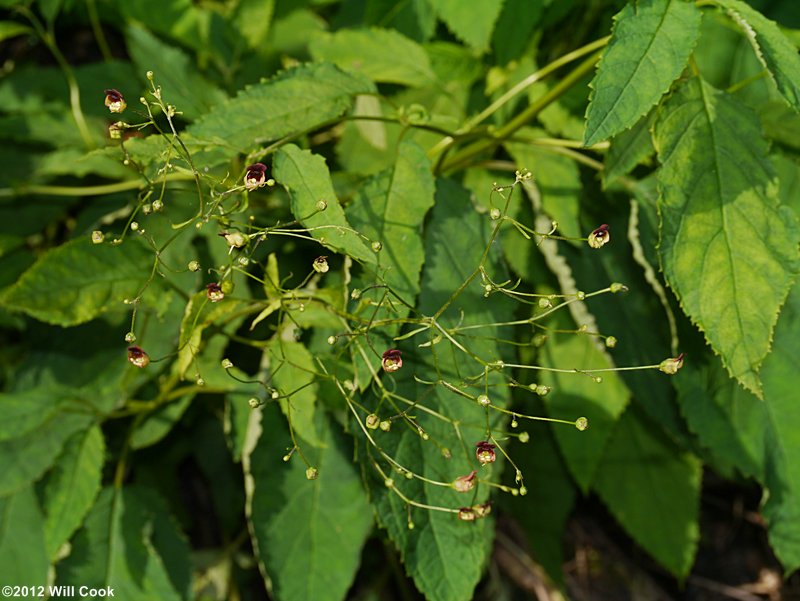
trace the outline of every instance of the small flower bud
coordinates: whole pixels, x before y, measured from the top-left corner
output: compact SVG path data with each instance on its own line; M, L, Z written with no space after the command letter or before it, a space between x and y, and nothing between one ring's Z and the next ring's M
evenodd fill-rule
M205 386L206 383L204 379L199 375L198 375L195 381L195 382L198 387L202 387Z
M452 483L453 488L458 492L467 492L473 489L475 483L477 471L473 469L469 474L456 478Z
M681 353L678 357L674 358L670 358L666 359L660 363L658 369L664 373L670 375L674 375L682 367L684 359L684 353Z
M459 520L468 522L475 521L476 517L477 517L475 513L472 508L468 507L463 507L458 510L457 516Z
M376 429L379 427L380 419L377 415L373 413L374 414L369 414L366 418L365 423L367 428L372 429Z
M148 70L146 73L146 78L151 81L152 81L154 77L154 73L152 70Z
M250 237L240 232L235 231L233 232L221 232L219 235L224 238L229 247L234 248L241 248L247 245Z
M377 253L381 251L382 249L382 243L379 241L373 241L371 245L372 250Z
M121 139L122 135L122 131L126 123L119 121L112 123L108 126L108 134L110 139L116 140Z
M162 210L164 205L162 201L157 199L153 201L152 205L152 209L154 212L158 212Z
M244 180L245 187L249 192L263 186L266 184L266 174L267 166L261 163L254 163L247 168Z
M391 427L391 421L387 420L384 420L380 421L379 426L382 431L386 432L390 431Z
M234 282L230 280L226 280L221 282L220 286L222 291L225 295L232 293L235 287Z
M604 224L592 231L587 240L590 247L596 249L600 248L610 241L609 225Z
M105 97L104 105L113 113L120 113L124 111L127 105L122 94L115 89L104 89Z
M482 441L477 443L476 444L476 457L482 466L496 461L495 445L490 443L487 441Z
M534 335L531 342L534 347L538 348L544 345L548 338L546 334L540 333L536 333L538 334Z
M105 236L103 232L99 230L94 230L91 235L91 239L93 244L101 244L104 240Z
M483 518L487 516L491 513L491 508L492 504L490 500L482 504L475 505L471 508L475 514L476 518Z
M611 293L627 292L628 290L627 286L623 284L618 282L615 282L610 285L609 289Z
M524 485L519 487L519 495L521 496L525 496L527 493L528 492L526 487Z
M137 346L130 346L128 349L128 359L131 364L138 368L144 368L148 366L150 362L150 359L148 355L144 350Z
M337 340L337 337L333 335L332 335L327 338L327 343L332 346L336 344Z
M489 397L485 394L481 394L476 399L478 404L484 407L487 407L491 405L491 401Z
M317 479L319 474L317 469L313 467L309 467L306 471L305 474L307 479L309 480L313 480Z
M537 385L535 389L535 393L539 396L545 397L543 396L545 396L549 393L551 389L549 386L541 385Z
M589 426L588 419L585 417L579 417L575 422L575 427L580 431L585 431Z
M605 341L605 344L607 348L615 348L617 341L616 337L612 336L608 336Z
M552 307L552 303L550 299L546 298L540 298L538 302L538 304L539 308L544 309L548 309Z
M359 300L361 296L361 290L359 289L352 289L350 295L351 300Z
M493 208L490 212L490 217L492 220L496 220L500 218L501 216L501 211L497 208Z
M207 293L207 297L209 301L214 302L218 302L224 299L225 295L219 283L210 283L206 285Z
M403 363L401 353L401 351L394 349L389 349L383 353L381 362L383 370L388 373L396 372L402 367Z
M319 211L324 211L328 208L328 203L324 200L319 200L316 204L316 209Z
M233 364L229 359L225 358L221 361L221 367L226 370L232 368Z
M126 342L131 343L135 342L136 338L135 334L133 332L130 332L126 333L125 338L124 338Z
M200 270L201 267L199 262L197 260L193 260L188 263L188 270L192 272L196 272Z
M251 408L255 409L256 408L260 405L260 403L258 399L254 397L253 397L248 400L248 404Z
M327 256L319 256L314 260L312 265L315 272L323 274L329 272L329 266L327 260Z
M529 442L530 438L530 434L526 431L524 431L519 434L518 440L523 444Z
M130 227L132 231L137 231L139 230L139 226L138 222L134 221L132 223L131 221Z

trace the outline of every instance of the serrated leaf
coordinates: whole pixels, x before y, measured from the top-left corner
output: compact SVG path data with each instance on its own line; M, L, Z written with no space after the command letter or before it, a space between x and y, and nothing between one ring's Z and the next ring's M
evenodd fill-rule
M3 585L14 586L43 586L47 581L49 563L44 541L43 518L33 486L27 486L13 495L0 498L0 575Z
M646 160L653 155L655 151L652 140L651 129L654 117L650 114L641 119L629 129L625 130L614 136L604 163L603 182L606 187L620 177L628 174L632 169Z
M225 93L202 76L187 54L177 47L166 44L142 26L135 23L129 23L126 32L127 48L135 65L142 76L148 71L153 71L155 84L161 88L164 101L174 106L186 119L193 120L206 113L213 107L226 99Z
M329 61L348 71L360 73L373 81L378 82L402 84L414 87L428 85L435 79L427 54L420 45L396 31L389 29L372 28L364 30L343 29L333 33L325 33L312 40L309 46L310 54L318 61Z
M307 480L306 465L296 456L288 464L281 459L291 442L288 433L280 424L282 418L272 409L264 412L269 431L260 437L250 457L253 489L251 524L259 557L271 578L277 598L287 601L337 601L344 599L360 563L361 550L373 523L366 496L343 438L322 413L317 424L324 446L314 448L304 445L303 451L318 471L317 479Z
M137 426L130 439L130 448L135 449L145 448L162 440L172 429L189 407L194 396L193 394L183 396L176 400L163 405L147 415Z
M309 229L312 236L325 246L368 264L376 264L375 253L367 247L364 241L348 222L334 191L327 165L323 157L301 149L294 145L288 144L280 149L273 162L275 178L286 188L290 195L292 212L304 227ZM324 211L319 211L317 204L323 200L327 205Z
M725 9L736 24L740 26L753 47L760 61L765 67L788 103L796 109L800 111L800 56L798 56L797 48L781 31L776 23L770 20L741 0L713 0L715 4Z
M281 73L268 81L251 86L229 101L217 106L188 129L189 133L199 140L214 144L221 144L236 152L243 152L286 135L311 129L343 114L352 104L354 97L359 94L373 93L375 89L372 83L361 77L347 73L328 63L314 63L299 66Z
M446 340L418 349L417 344L431 341L431 337L413 338L399 343L405 366L394 377L397 393L438 412L444 419L414 409L415 421L430 438L426 442L417 431L398 423L379 438L381 448L401 465L419 475L440 482L447 482L481 468L480 478L497 481L499 466L480 468L475 460L474 443L486 437L486 413L477 403L440 386L425 385L414 380L414 376L429 381L444 380L472 395L482 394L484 380L468 385L462 378L480 371L480 367ZM464 505L485 502L488 496L487 486L478 485L477 495L458 493L450 488L403 478L368 448L362 460L374 474L370 456L381 465L398 491L415 502L436 507L441 510L410 508L400 496L386 487L382 477L372 481L379 519L400 551L406 568L421 592L433 601L446 601L470 598L488 557L492 528L491 518L469 523L459 521L452 511ZM435 314L478 266L489 239L488 221L470 208L469 193L450 180L438 180L435 206L425 234L426 260L418 308L425 315ZM513 310L503 297L484 299L479 281L473 281L438 319L447 326L493 323L509 319ZM470 350L488 362L500 360L502 355L493 337L497 335L493 327L485 327L477 337L458 336ZM488 383L492 404L503 408L508 402L507 388L495 385L502 380L496 374L488 374ZM504 274L493 251L485 268L502 282ZM500 413L492 412L489 422L496 428L501 420ZM450 458L445 458L443 446L451 444ZM393 413L406 405L379 410ZM414 521L414 529L408 527L409 517ZM461 439L465 445L448 442ZM451 421L459 421L457 430Z
M86 427L93 420L90 415L67 411L51 414L47 420L35 429L19 437L0 442L0 497L11 493L40 478L53 463L60 453L66 441L76 432Z
M605 447L613 431L614 425L627 406L631 394L615 372L602 372L602 382L598 383L584 373L560 373L543 371L540 382L553 388L543 399L551 417L571 421L581 417L587 417L590 427L582 433L571 427L554 428L553 432L566 464L582 492L586 495L592 484ZM596 347L597 341L585 336L571 334L550 339L544 348L541 358L542 367L549 368L585 370L594 369L606 369L612 366L606 356Z
M466 7L461 0L428 0L438 17L447 24L448 28L461 40L480 52L486 52L503 5L503 0L482 0Z
M105 446L102 433L96 424L89 428L76 434L68 441L47 482L45 493L46 518L44 528L48 556L53 562L62 544L66 542L80 525L93 504L96 496L100 489L102 470L105 460Z
M712 88L700 79L692 79L671 98L656 122L654 140L662 166L659 171L661 229L660 254L664 273L686 313L700 328L733 377L758 396L762 394L758 370L770 347L771 335L781 306L798 269L798 247L800 232L791 211L778 204L778 186L756 115L729 96Z
M764 513L769 523L769 540L788 575L800 567L800 466L795 459L800 451L800 407L797 402L797 383L800 370L800 285L795 284L783 309L775 332L774 349L764 362L761 372L766 404L771 417L774 435L770 445L775 457L767 477L769 494Z
M106 488L101 492L82 529L73 541L72 553L59 566L57 583L61 585L86 586L91 588L112 587L116 597L128 600L148 601L156 598L166 601L178 601L187 594L188 582L184 571L168 570L168 566L180 561L187 569L189 565L188 548L173 543L177 537L174 524L166 517L164 503L150 490L131 486L122 489Z
M678 447L653 424L643 420L632 406L618 422L604 454L593 487L610 511L632 538L674 575L681 579L686 577L693 563L699 539L698 516L702 466L698 460Z
M694 4L683 0L641 0L635 4L629 3L615 16L611 39L598 65L596 74L590 85L592 93L586 115L585 145L589 146L606 139L632 126L656 104L685 67L699 34L701 12Z
M55 325L72 326L86 322L110 310L124 308L123 299L135 297L147 279L152 267L154 253L137 238L129 239L117 247L107 244L94 245L86 236L71 241L44 254L0 299L0 303L7 308L21 311L35 318Z

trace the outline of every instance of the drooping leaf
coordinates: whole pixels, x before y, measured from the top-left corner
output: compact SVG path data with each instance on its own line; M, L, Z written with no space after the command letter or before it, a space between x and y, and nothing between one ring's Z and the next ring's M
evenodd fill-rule
M325 444L314 448L304 443L302 450L318 471L318 478L309 480L306 475L306 465L296 456L287 464L282 458L291 442L288 432L280 424L282 417L274 410L265 411L264 416L269 431L262 434L250 456L253 487L251 523L259 558L272 580L277 598L287 601L338 601L344 599L360 563L361 550L372 524L372 517L365 494L343 437L325 415L319 414L318 433Z
M632 405L623 415L617 424L603 457L595 481L594 488L614 516L635 541L678 578L685 578L693 563L699 539L698 516L702 466L696 458L678 447L653 424L646 422Z
M368 264L375 264L376 260L375 253L368 248L363 238L349 224L333 189L328 169L323 157L289 144L281 148L274 158L274 168L275 178L286 188L290 195L292 212L304 227L309 229L312 236L325 246ZM318 205L321 201L325 203L325 209L320 211Z
M66 444L47 483L45 498L46 519L44 529L48 557L54 560L62 544L66 542L80 525L93 504L100 488L102 467L105 461L105 446L103 436L99 426L95 425L74 435Z
M156 598L168 601L178 601L188 594L187 569L189 565L188 549L180 543L175 526L167 516L164 504L151 490L134 487L116 489L109 487L101 492L84 525L73 542L72 553L59 565L57 585L87 586L92 588L111 587L119 598L144 601ZM171 568L177 564L181 569Z
M479 52L484 52L488 50L491 37L502 8L503 0L485 0L471 4L467 7L459 0L428 0L439 18L446 23L449 29L460 39Z
M736 24L740 26L753 47L759 59L775 82L780 92L791 106L800 112L800 57L795 46L781 31L775 22L769 20L742 0L713 0L717 5L725 9Z
M766 482L770 494L763 512L769 523L769 539L787 574L791 573L800 567L800 467L795 459L800 451L800 407L797 402L797 376L800 371L800 347L800 285L795 284L781 313L775 333L774 349L764 362L761 374L763 380L765 401L769 411L775 436L771 441L775 460Z
M414 380L434 381L441 379L471 395L482 394L484 380L470 384L461 379L482 369L468 355L453 347L446 339L434 344L436 338L432 332L429 337L407 339L399 344L405 365L394 377L397 393L409 403L417 401L440 415L414 410L415 422L426 436L397 422L388 433L375 433L382 448L405 469L425 478L446 483L477 469L481 478L498 480L497 466L480 468L475 458L475 442L486 439L487 414L477 403L439 385L426 385ZM392 489L387 487L381 474L372 482L380 522L400 551L407 570L421 592L434 601L447 601L470 598L487 559L492 528L491 518L469 523L458 520L454 511L463 506L486 501L489 490L479 484L477 495L454 492L452 488L425 483L416 478L407 479L383 462L386 477L392 479ZM418 308L424 315L437 313L478 265L489 240L488 219L473 211L467 192L449 180L439 180L433 213L425 235L426 260ZM507 320L511 313L510 305L502 297L485 300L480 282L476 279L467 287L438 318L443 326L472 325ZM479 330L477 336L458 336L464 345L486 362L499 361L502 355L495 340L495 328L487 327ZM501 380L495 373L487 376L492 405L503 408L509 400L505 388L493 385ZM493 251L485 268L502 282L503 273L497 262L497 256ZM380 464L384 461L368 446L362 459L374 474L371 456ZM396 407L376 408L381 416L405 409L408 405L399 401ZM439 510L410 508L400 495ZM502 415L492 411L489 421L493 428L499 425ZM414 521L414 529L408 529L409 518Z
M580 489L586 494L593 482L606 445L613 432L614 425L627 406L630 394L621 379L613 372L599 374L602 378L600 384L584 373L561 373L544 371L540 382L553 388L544 398L550 417L571 421L585 416L590 424L588 430L578 432L568 427L555 428L553 432L566 464ZM584 370L609 368L611 365L606 356L596 347L597 341L586 336L570 335L549 339L541 358L543 367L549 368Z
M153 254L138 238L129 239L119 246L104 244L94 245L86 236L69 242L46 253L0 298L0 303L7 308L21 311L35 318L55 325L72 326L86 322L110 310L124 308L123 299L134 298L145 283L152 268Z
M3 585L12 586L41 586L46 584L49 564L44 537L44 521L33 486L27 486L11 496L0 497L0 575Z
M161 88L164 101L175 106L186 119L193 120L206 113L214 106L222 103L226 98L225 93L203 77L187 55L179 48L166 44L142 26L135 23L129 23L126 31L127 47L141 78L148 71L154 72L154 83Z
M800 231L790 210L779 205L777 182L756 117L750 110L698 79L692 79L673 96L656 122L654 140L662 166L659 171L661 229L660 254L665 274L688 316L698 325L733 377L760 397L762 393L757 371L770 348L771 335L781 306L798 269L798 246Z
M611 40L598 65L597 74L590 85L593 91L586 115L587 120L584 143L587 147L631 127L654 106L684 69L699 34L701 13L694 4L683 0L642 0L634 4L629 2L615 17Z
M309 50L316 61L331 61L344 70L357 72L376 82L404 84L412 87L427 85L435 80L427 54L421 46L392 29L371 28L366 30L343 29L334 33L323 34L310 42Z
M197 121L188 131L196 138L211 144L221 144L239 153L294 132L300 132L311 129L343 114L351 106L355 95L374 92L374 85L364 78L347 73L328 63L314 63L296 67L280 74L268 81L251 86L234 98L216 107Z

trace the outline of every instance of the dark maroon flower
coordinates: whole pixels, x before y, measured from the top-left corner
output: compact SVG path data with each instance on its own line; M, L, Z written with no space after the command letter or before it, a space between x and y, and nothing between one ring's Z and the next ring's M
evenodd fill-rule
M109 111L113 113L120 113L124 111L127 105L123 95L115 89L104 89L105 97L105 106L108 107Z
M610 241L609 225L603 223L602 225L593 231L592 231L587 240L590 247L597 249L603 246Z
M485 441L476 443L476 457L482 466L496 461L495 445Z
M138 346L130 346L128 349L128 359L130 363L138 368L145 368L150 363L150 359L147 353L143 349Z
M222 300L225 295L219 283L210 283L206 285L207 293L207 298L212 302L218 302Z
M264 186L266 183L266 174L267 166L261 163L256 163L251 165L247 168L244 180L244 185L247 190L252 190Z
M383 353L381 362L383 370L390 373L398 371L402 367L403 363L401 353L401 351L396 349L389 349Z

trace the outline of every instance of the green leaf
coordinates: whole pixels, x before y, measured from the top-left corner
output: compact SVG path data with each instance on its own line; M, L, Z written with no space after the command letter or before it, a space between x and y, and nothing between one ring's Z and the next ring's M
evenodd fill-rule
M671 98L656 123L654 140L662 166L659 171L661 229L660 254L665 275L678 297L685 312L701 330L732 376L760 398L762 393L758 370L769 350L771 337L778 313L798 269L798 246L800 231L790 210L778 204L778 186L756 116L729 96L712 88L699 79L692 79Z
M225 93L202 76L187 54L178 48L166 44L143 27L131 22L126 29L127 48L135 65L142 76L148 71L154 71L154 83L162 89L162 99L175 107L186 119L193 120L209 111L214 106L222 103L226 98Z
M34 32L30 27L18 22L10 21L0 21L0 42L20 35L32 33Z
M318 479L307 480L306 465L296 456L288 464L281 459L291 442L285 429L278 426L282 418L271 408L263 413L270 430L261 435L251 457L251 472L253 484L251 526L258 555L273 583L276 597L284 601L336 601L344 599L360 564L361 550L372 525L372 515L363 489L343 437L323 414L318 421L319 433L325 445L314 448L305 445L301 448L318 471Z
M65 585L114 588L115 597L130 600L145 601L156 599L167 601L178 601L189 592L185 589L188 583L184 574L167 568L176 561L189 566L188 548L175 543L177 536L174 525L166 516L163 502L152 491L136 487L117 489L108 487L101 492L82 529L73 542L72 552L59 566L57 584Z
M763 380L765 400L772 419L774 438L770 447L774 452L776 460L767 479L769 495L763 512L769 523L769 540L788 575L800 567L800 466L796 460L800 449L800 408L797 402L797 377L800 370L800 285L795 284L783 309L775 332L774 349L764 362L761 374Z
M741 0L712 0L719 6L725 9L736 24L740 26L756 53L760 61L768 71L783 96L791 106L800 112L800 58L796 47L781 31L776 23L770 20Z
M502 8L503 0L482 0L466 7L461 0L428 0L430 4L439 18L446 23L449 29L461 40L480 52L488 51L491 38Z
M124 308L123 299L135 297L147 279L153 265L153 252L138 238L129 239L119 246L108 244L93 245L88 236L73 240L44 254L0 299L0 303L7 308L21 311L35 318L55 325L72 326L86 322L110 310Z
M234 20L236 29L246 41L249 47L257 52L264 50L268 43L267 41L270 31L275 8L275 0L241 0L237 5Z
M652 113L637 122L631 129L623 131L613 137L610 148L605 160L603 174L603 182L606 187L616 179L629 173L633 168L642 163L653 155L655 151L653 145L651 133L653 122Z
M11 496L0 498L0 577L3 585L14 586L38 586L47 584L49 564L43 532L43 518L33 486L27 486Z
M312 355L302 343L274 338L268 347L273 384L281 394L280 405L283 412L290 421L295 432L311 445L318 447L325 444L317 432L315 424L315 417L318 389L315 372L319 369Z
M699 538L698 516L702 466L698 460L678 447L654 425L644 420L632 406L620 419L604 454L595 481L594 488L614 516L635 541L671 572L681 579L687 576L694 560Z
M586 116L585 146L589 146L606 139L632 126L656 104L685 67L699 34L701 14L694 4L683 0L641 0L635 4L629 3L615 17L611 40L598 65L596 76L591 83L592 93Z
M0 496L7 495L40 478L49 467L54 463L65 443L74 433L85 428L91 421L91 416L72 412L59 412L53 414L39 427L21 436L0 442Z
M68 399L68 393L55 391L45 387L30 391L20 392L0 393L0 413L4 416L0 423L0 441L5 441L23 436L34 430L50 419L54 413L58 412L60 401Z
M334 192L326 162L323 157L289 144L281 148L273 160L275 177L290 193L292 212L304 227L311 230L310 234L322 244L336 251L368 264L376 264L375 253L367 247L362 237L349 224ZM321 212L317 205L322 200L327 207Z
M168 434L190 406L194 396L193 394L183 396L176 400L163 405L147 415L136 428L130 439L130 445L132 449L138 449L153 445L160 441Z
M396 31L389 29L372 28L367 30L342 29L336 32L323 34L311 41L309 51L316 61L330 61L346 71L358 72L373 81L380 82L402 84L414 87L427 85L435 80L428 56L420 45Z
M210 144L221 144L237 152L245 152L263 144L289 134L309 130L341 115L352 106L353 98L359 94L373 93L375 89L372 83L361 77L347 73L328 63L313 63L299 66L279 74L268 81L251 86L229 101L217 106L187 129L194 137Z
M540 382L551 387L552 391L544 399L550 417L572 421L582 416L588 418L589 428L582 432L568 426L555 428L553 432L566 464L582 492L586 495L594 480L603 452L613 432L614 425L627 406L630 394L624 383L613 371L602 373L602 382L598 383L584 373L560 373L543 371ZM597 349L597 340L587 336L568 334L550 338L541 357L542 366L548 368L585 370L611 368L612 364L605 353Z
M392 399L389 407L376 407L376 399L370 399L368 409L388 416L417 403L438 413L433 415L415 408L415 422L428 437L427 441L414 429L397 422L388 433L376 433L381 448L407 470L437 482L447 482L481 468L480 478L497 482L500 465L480 468L475 458L475 441L486 440L487 415L477 403L440 385L427 385L415 380L437 381L441 378L467 394L476 396L484 391L484 379L469 383L463 378L481 371L480 366L445 339L434 345L435 331L427 338L411 338L399 343L405 366L385 385L405 399L405 403ZM470 599L489 555L492 532L491 518L470 523L459 521L455 512L461 506L485 502L489 494L488 486L478 485L477 493L459 493L448 487L428 484L416 478L405 479L367 444L362 461L374 475L373 460L384 471L371 481L380 521L399 550L407 570L421 592L433 601ZM425 234L426 261L418 307L423 315L434 315L477 268L489 241L489 220L472 209L468 192L449 180L438 180L435 206ZM446 327L482 324L511 319L511 304L501 297L485 300L479 281L472 281L437 320ZM459 336L460 341L487 363L503 359L494 337L498 335L494 326L479 329L476 336ZM487 382L492 404L502 409L508 402L507 388L499 385L502 380L497 373L488 373ZM506 275L498 263L499 249L494 249L485 267L500 282ZM434 510L409 507L400 494L416 502L440 509ZM491 411L489 425L498 428L502 415ZM386 488L384 478L393 478L393 488ZM414 529L408 529L409 517L413 519Z
M86 430L79 432L68 441L47 482L45 497L46 520L44 526L47 553L51 560L55 559L62 544L66 542L80 525L93 504L100 489L102 470L105 460L105 447L102 431L95 425Z
M543 0L504 0L502 10L496 25L492 39L492 47L497 65L504 65L521 56L530 45L537 27L540 23L547 2Z

